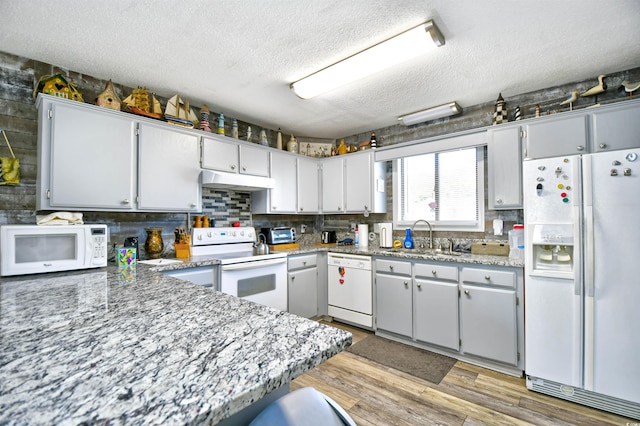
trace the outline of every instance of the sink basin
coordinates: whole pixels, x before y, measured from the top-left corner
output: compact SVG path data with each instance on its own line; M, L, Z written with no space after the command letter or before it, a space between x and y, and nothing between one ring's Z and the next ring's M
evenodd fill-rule
M403 253L419 255L430 256L440 256L444 257L449 256L462 256L469 253L458 252L456 251L451 252L445 251L443 252L430 249L407 249L401 248L399 249L389 249L388 252L391 253Z
M183 263L182 261L173 259L149 259L151 260L146 260L138 261L139 263L153 265L157 266L162 265L167 265L179 263Z

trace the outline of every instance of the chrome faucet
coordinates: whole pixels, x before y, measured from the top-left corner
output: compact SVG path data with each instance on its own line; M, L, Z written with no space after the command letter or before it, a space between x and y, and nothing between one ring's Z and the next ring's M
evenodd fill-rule
M423 219L420 219L415 222L414 223L411 228L412 234L415 227L417 223L421 222L425 222L428 225L429 229L429 249L433 251L433 235L432 226L428 221Z

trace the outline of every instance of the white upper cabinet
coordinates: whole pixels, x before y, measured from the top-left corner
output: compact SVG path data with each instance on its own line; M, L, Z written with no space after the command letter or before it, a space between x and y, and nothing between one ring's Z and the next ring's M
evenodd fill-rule
M318 160L300 156L297 160L297 211L301 214L317 214L319 210L319 190L320 184L319 179L320 173Z
M322 162L322 209L323 213L344 213L344 165L342 156L325 159Z
M179 128L105 108L40 94L38 98L39 120L37 196L36 209L41 210L67 209L97 211L201 211L201 189L198 178L200 169L198 137Z
M521 131L520 126L498 127L488 130L488 154L488 208L493 210L522 208L522 166Z
M624 102L601 111L594 109L591 116L592 138L592 152L609 151L640 147L640 102L635 101L633 102Z
M269 150L264 147L251 145L249 142L244 143L240 141L231 140L222 136L212 135L202 136L202 168L215 170L232 173L238 173L265 177L269 176Z
M137 161L136 147L135 120L131 116L113 113L73 101L64 101L43 95L38 98L39 115L37 202L35 207L39 210L48 210L64 208L83 210L131 210L135 208Z
M291 214L297 212L297 190L296 155L280 151L272 151L270 154L270 177L275 181L275 185L273 189L257 191L251 193L251 209L252 213Z
M527 124L525 128L526 136L526 141L525 158L529 159L582 154L587 152L587 114L579 113L576 115L567 114L560 117L543 117Z
M202 211L202 197L201 186L198 180L200 172L200 159L199 138L195 134L183 132L163 126L144 123L139 123L139 159L138 176L139 192L138 208L144 210L171 211Z

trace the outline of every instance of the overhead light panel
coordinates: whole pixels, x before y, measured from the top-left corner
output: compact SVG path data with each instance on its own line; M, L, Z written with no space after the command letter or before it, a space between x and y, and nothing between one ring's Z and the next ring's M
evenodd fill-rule
M370 75L409 59L416 57L428 51L445 44L444 38L433 21L428 21L354 55L290 84L291 89L302 99L308 99Z
M462 108L455 102L451 102L446 104L431 108L416 112L399 117L398 119L403 125L408 126L436 119L450 116L458 114L462 112Z

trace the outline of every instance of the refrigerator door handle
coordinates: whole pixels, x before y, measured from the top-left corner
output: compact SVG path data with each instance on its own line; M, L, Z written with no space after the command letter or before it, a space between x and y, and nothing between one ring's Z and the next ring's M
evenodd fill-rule
M583 234L585 239L582 249L584 250L583 259L584 257L584 270L585 292L585 297L594 297L595 286L594 281L594 229L594 225L592 185L592 157L589 155L583 157L583 186L584 208L584 230Z

